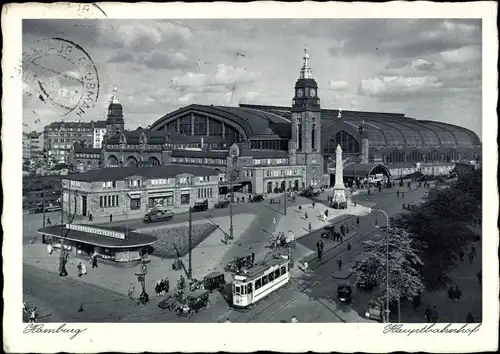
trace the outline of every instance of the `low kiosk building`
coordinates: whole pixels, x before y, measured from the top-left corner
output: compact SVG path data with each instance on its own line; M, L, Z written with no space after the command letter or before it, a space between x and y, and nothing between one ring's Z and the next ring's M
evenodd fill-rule
M115 263L125 263L139 261L143 255L150 253L152 250L152 245L157 241L157 237L150 235L140 233L120 227L94 227L85 225L73 224L67 224L62 227L59 225L50 226L38 229L38 233L52 239L52 246L56 248L61 248L61 238L64 238L64 248L68 250L70 255L81 257L89 257L94 253L98 258Z

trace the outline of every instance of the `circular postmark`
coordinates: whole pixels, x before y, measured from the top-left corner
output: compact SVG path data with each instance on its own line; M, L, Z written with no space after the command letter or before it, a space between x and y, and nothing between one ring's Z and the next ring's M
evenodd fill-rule
M90 109L94 107L98 100L100 86L98 72L96 66L87 52L79 45L69 40L61 38L51 38L34 41L27 50L23 54L23 81L25 93L32 99L38 100L55 108L62 118L72 113L81 118Z

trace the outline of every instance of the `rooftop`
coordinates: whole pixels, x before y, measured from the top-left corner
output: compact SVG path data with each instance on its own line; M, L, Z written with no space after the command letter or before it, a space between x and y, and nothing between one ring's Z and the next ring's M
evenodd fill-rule
M132 176L138 176L146 178L168 178L175 177L182 174L190 174L196 176L215 176L219 174L219 172L210 168L194 166L170 165L164 165L166 166L144 167L111 167L94 170L67 176L64 179L89 182L123 180Z
M94 227L86 225L71 225L74 226L82 226L83 229L87 228L90 232L64 228L62 231L61 225L54 225L38 229L37 232L43 234L59 237L63 236L68 240L98 246L109 248L129 248L150 245L157 241L157 237L136 232L132 230L118 227ZM98 229L107 231L123 233L126 234L125 239L116 238L102 235L92 232L94 230L98 230Z

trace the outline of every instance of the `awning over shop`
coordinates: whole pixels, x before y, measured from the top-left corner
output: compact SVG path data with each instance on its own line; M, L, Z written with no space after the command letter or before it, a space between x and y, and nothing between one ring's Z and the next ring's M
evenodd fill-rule
M371 174L381 173L387 176L390 176L390 172L387 167L381 164L369 164L355 163L346 166L343 171L343 177L353 177L358 178L367 177Z
M148 195L151 198L162 197L166 197L173 196L173 191L165 191L161 192L149 192Z
M141 192L129 192L128 194L130 198L135 199L141 198L142 194Z
M139 233L116 227L110 228L98 227L91 227L87 225L77 225L73 224L69 230L67 227L61 228L61 225L48 226L37 230L38 233L59 238L63 238L67 240L106 248L133 248L151 245L157 241L157 237L150 235ZM125 233L125 238L114 237L115 232L117 234ZM99 232L99 230L103 231L105 232Z

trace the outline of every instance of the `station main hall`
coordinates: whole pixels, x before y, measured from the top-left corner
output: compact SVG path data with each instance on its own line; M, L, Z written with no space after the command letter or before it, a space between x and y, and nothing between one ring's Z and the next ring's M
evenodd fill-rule
M289 88L293 96L290 107L241 104L237 106L221 106L192 104L164 115L147 128L139 128L133 131L125 130L126 113L115 91L109 105L106 124L106 134L100 154L100 167L156 166L161 165L201 165L221 171L227 178L221 177L220 183L226 183L230 177L248 193L270 193L277 189L289 189L297 190L309 187L331 186L336 148L340 144L345 168L354 171L354 177L362 177L366 174L381 173L391 178L399 177L399 171L414 171L432 166L432 171L447 170L456 161L475 161L481 159L481 141L474 132L459 126L432 120L418 119L395 113L369 112L322 108L320 102L321 89L313 77L309 55L306 48L303 57L303 64L294 87ZM230 154L230 146L238 146L237 153ZM85 166L89 163L83 159L74 163Z

